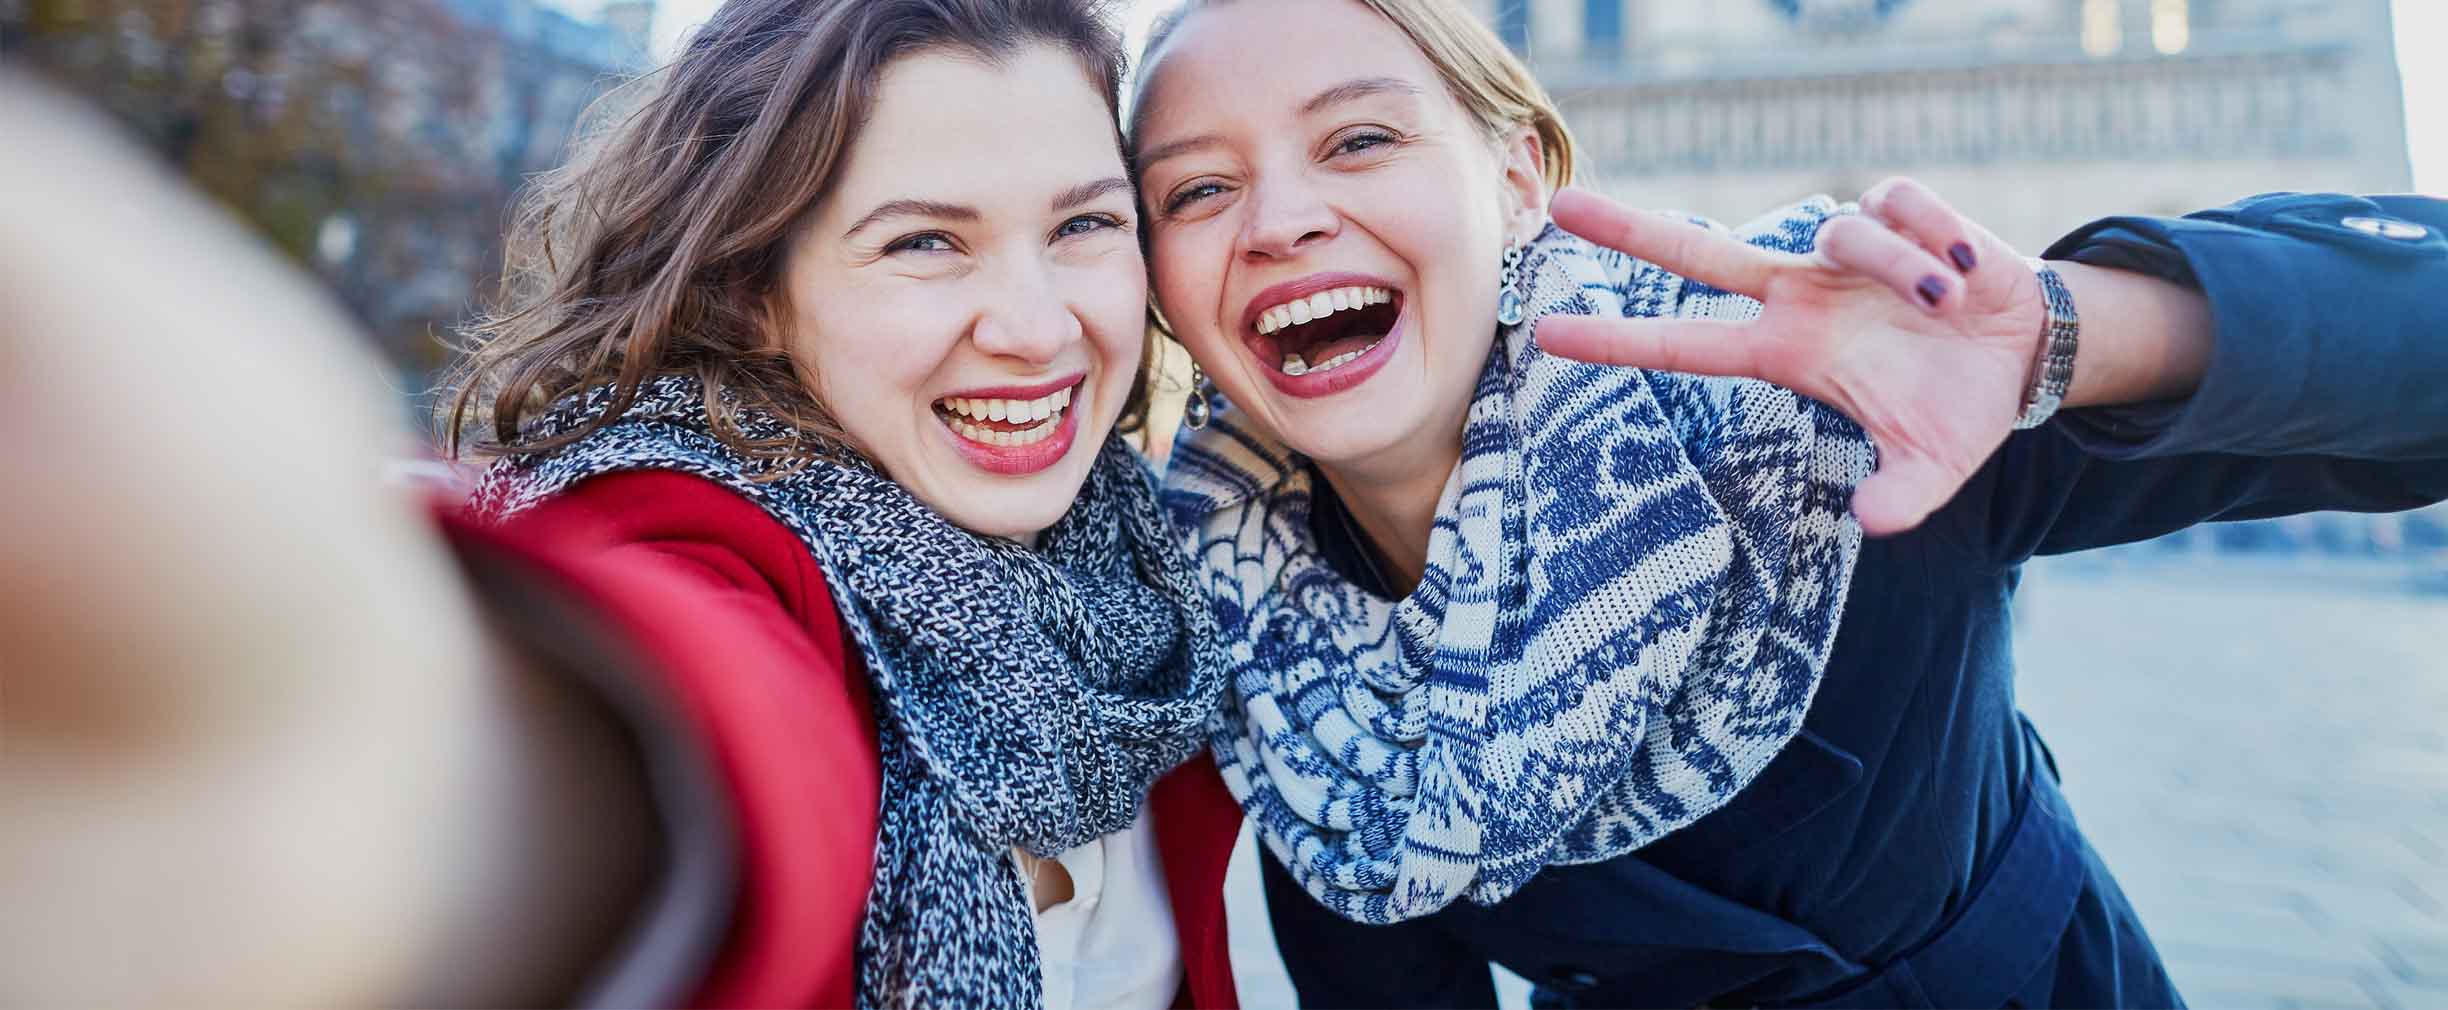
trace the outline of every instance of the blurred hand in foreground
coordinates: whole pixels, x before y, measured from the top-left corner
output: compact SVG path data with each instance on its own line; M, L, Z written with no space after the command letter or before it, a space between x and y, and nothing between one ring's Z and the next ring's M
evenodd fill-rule
M347 341L352 326L258 246L75 111L26 80L0 73L0 194L0 433L0 776L0 1005L120 1004L265 1005L531 1001L551 995L524 978L515 931L555 914L521 886L556 873L506 861L524 818L559 814L532 757L563 738L533 719L532 689L503 676L454 563L414 495L383 484L382 461L399 445L376 364ZM461 956L479 941L500 943L491 959Z

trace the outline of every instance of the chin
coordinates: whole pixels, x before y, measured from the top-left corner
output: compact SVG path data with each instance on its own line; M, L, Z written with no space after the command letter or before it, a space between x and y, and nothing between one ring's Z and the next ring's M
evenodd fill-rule
M971 477L944 495L945 501L928 503L954 524L978 535L1025 541L1046 530L1068 513L1086 480L1089 458L1067 459L1054 468L1026 477Z
M1292 424L1292 431L1278 434L1289 448L1317 462L1336 466L1356 464L1403 447L1423 437L1424 418L1409 416L1404 412L1365 409L1366 405L1354 402L1354 410L1338 412L1343 415L1338 420Z

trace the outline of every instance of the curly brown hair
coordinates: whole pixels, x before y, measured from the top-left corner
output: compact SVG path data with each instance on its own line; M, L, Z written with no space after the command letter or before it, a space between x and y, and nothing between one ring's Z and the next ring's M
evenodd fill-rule
M1125 56L1104 0L729 0L694 34L676 61L615 91L588 114L602 124L566 165L539 178L522 197L511 227L499 307L468 328L469 351L445 382L436 418L449 455L547 451L583 437L626 411L643 381L660 374L694 374L708 390L709 423L726 444L751 457L784 458L858 452L794 365L779 339L789 307L779 280L794 225L831 187L870 109L879 77L896 58L953 48L998 63L1027 44L1049 44L1071 52L1116 115ZM617 390L611 408L577 429L550 438L522 435L521 422L560 399L606 383ZM789 422L798 434L785 440L757 440L742 434L735 411L761 410ZM1145 411L1145 370L1123 409L1126 432Z

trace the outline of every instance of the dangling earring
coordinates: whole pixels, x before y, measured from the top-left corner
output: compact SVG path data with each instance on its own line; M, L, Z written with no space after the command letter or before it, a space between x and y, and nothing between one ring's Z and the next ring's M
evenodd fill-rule
M1209 401L1209 394L1212 387L1200 368L1194 362L1191 380L1191 391L1184 410L1184 423L1192 430L1203 430L1212 418L1212 407Z
M1524 300L1519 292L1520 265L1524 257L1523 246L1518 241L1508 238L1502 261L1500 276L1500 294L1496 320L1502 325L1511 326L1520 324L1524 317Z

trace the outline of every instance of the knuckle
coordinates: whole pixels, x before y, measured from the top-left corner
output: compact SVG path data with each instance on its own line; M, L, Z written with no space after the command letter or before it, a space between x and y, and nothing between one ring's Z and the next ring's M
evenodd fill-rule
M1875 208L1884 204L1892 195L1898 185L1906 181L1903 176L1888 176L1865 190L1859 202L1866 208Z

